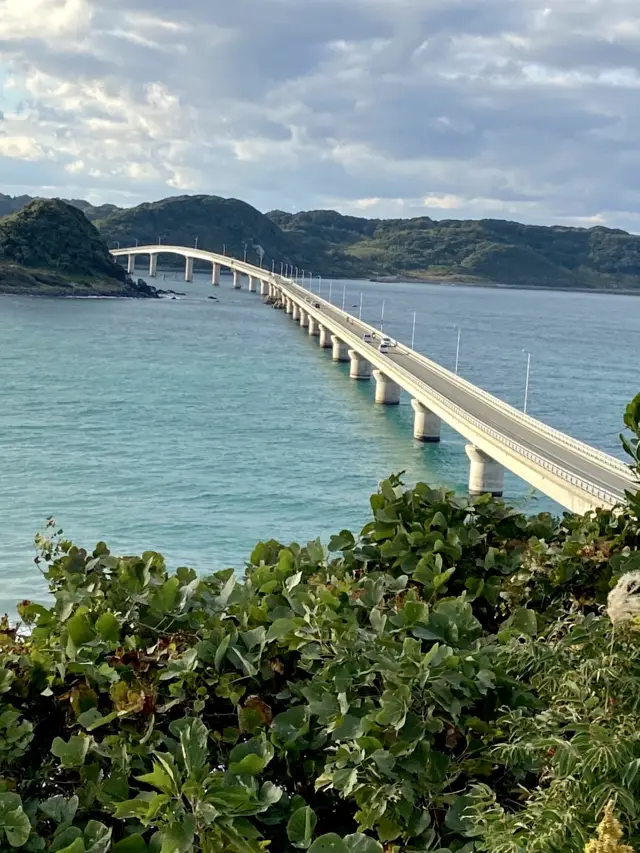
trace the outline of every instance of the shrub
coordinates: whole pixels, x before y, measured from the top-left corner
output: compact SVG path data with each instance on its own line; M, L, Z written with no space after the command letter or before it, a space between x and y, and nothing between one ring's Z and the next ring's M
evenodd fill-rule
M382 853L418 851L581 853L606 802L613 800L633 843L639 817L637 783L640 760L637 635L634 623L614 628L604 609L610 588L637 565L638 522L633 495L625 507L559 519L543 514L529 518L488 496L471 500L420 484L408 491L392 476L371 499L372 518L358 537L344 530L323 547L318 541L286 547L274 541L257 544L240 581L230 569L202 579L189 567L168 574L161 554L115 557L102 542L90 553L63 540L53 524L39 541L40 563L53 596L50 608L25 601L18 608L28 632L4 623L0 628L0 848L71 853L204 853L308 850L312 853Z

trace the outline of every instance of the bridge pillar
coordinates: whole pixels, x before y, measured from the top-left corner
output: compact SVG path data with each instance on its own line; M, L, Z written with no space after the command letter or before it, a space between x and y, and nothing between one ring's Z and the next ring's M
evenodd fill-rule
M342 341L339 337L333 335L331 336L332 346L332 359L336 362L349 362L348 345Z
M149 273L149 277L157 277L157 269L158 255L155 253L150 255Z
M398 405L400 401L400 395L401 389L398 384L379 370L374 370L373 375L376 380L375 402L387 405Z
M321 324L319 324L319 344L321 348L332 348L331 334L330 330Z
M471 496L489 493L497 497L502 496L504 487L504 468L483 451L472 444L468 444L465 448L466 453L470 460L469 491Z
M185 266L185 281L189 282L193 281L193 258L187 256Z
M249 277L248 275L248 288L249 292L256 292L256 281L254 277L250 275Z
M351 349L347 351L350 358L350 378L360 380L370 379L371 375L371 364L359 353L355 350Z
M128 255L127 272L130 276L134 273L135 269L136 256L133 254Z
M306 311L300 308L300 314L299 323L301 328L307 328L309 324L309 316Z
M415 412L414 423L414 438L420 441L427 442L440 442L441 419L416 399L413 399L411 405Z
M234 269L233 272L233 289L241 289L241 275L238 271Z
M286 313L288 314L292 314L293 308L293 303L291 299L290 298L286 298L286 303L285 301L286 309Z
M317 320L309 315L309 335L315 337L319 336L319 325Z
M220 282L220 264L214 263L212 269L212 284L215 286L219 286Z
M300 317L300 307L298 303L294 302L292 304L292 319L295 321L299 321Z
M268 295L269 291L269 285L267 281L262 280L260 283L260 296L264 296Z

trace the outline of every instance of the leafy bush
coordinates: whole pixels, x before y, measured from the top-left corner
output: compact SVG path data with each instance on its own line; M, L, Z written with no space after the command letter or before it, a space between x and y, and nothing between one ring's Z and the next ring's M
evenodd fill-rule
M614 510L555 519L545 513L529 519L490 496L470 500L421 484L408 491L392 476L371 499L372 518L358 537L344 530L325 546L263 542L254 549L241 582L229 569L201 579L188 567L169 574L159 553L116 558L102 542L90 553L61 539L54 526L39 540L40 560L54 600L51 608L24 601L18 609L28 631L0 626L0 848L71 853L204 853L308 850L312 853L386 853L403 850L469 853L582 853L607 802L613 800L630 843L638 842L640 745L638 639L634 621L614 626L604 609L611 586L638 566L636 497ZM627 449L637 453L639 399L627 409L627 425L636 432Z

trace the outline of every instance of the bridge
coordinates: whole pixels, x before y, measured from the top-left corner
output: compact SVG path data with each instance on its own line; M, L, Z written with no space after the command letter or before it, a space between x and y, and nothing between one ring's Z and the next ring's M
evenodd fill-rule
M127 258L127 271L133 275L137 257L149 256L149 276L156 276L158 255L166 253L185 257L185 280L192 281L194 260L212 264L212 284L219 286L221 268L228 268L233 276L233 287L239 289L246 278L249 291L261 293L270 304L282 309L325 349L331 350L333 361L350 363L350 377L355 380L376 380L375 402L384 405L398 405L402 389L409 394L414 412L414 438L426 442L439 442L442 420L467 440L466 452L470 462L469 493L502 495L506 468L571 511L580 513L599 507L613 507L623 499L626 490L636 491L637 487L628 467L620 460L554 429L522 412L399 342L395 342L385 353L378 350L381 332L296 283L292 278L228 256L188 247L160 245L130 247L112 251L114 258Z

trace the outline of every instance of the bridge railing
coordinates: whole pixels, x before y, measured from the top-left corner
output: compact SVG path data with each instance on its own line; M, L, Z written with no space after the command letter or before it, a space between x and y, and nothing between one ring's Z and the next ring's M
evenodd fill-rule
M395 348L405 355L423 364L435 373L469 393L511 419L544 436L603 467L615 471L623 477L631 479L629 467L621 460L568 435L518 410L514 407L407 346L398 342ZM347 318L358 323L363 329L380 334L379 330L346 312L314 293L315 298ZM297 288L301 287L290 280L285 280Z

